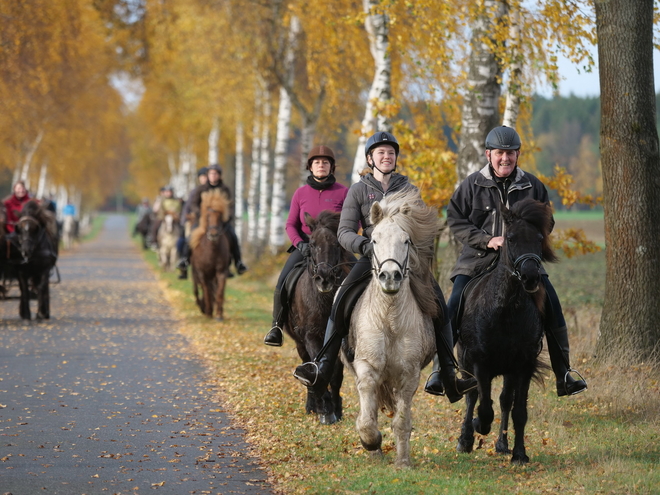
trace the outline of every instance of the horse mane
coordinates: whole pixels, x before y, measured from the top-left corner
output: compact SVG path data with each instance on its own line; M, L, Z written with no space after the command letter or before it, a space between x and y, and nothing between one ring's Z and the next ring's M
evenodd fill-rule
M542 243L542 260L546 262L555 262L559 260L552 248L550 240L550 234L554 224L551 205L529 198L527 198L516 203L510 208L510 212L516 217L531 224L539 230L543 236Z
M382 213L382 217L377 219L372 218L374 227L380 222L386 219L393 221L409 235L411 241L408 264L410 270L409 275L412 292L422 312L430 316L436 316L440 310L437 303L435 292L432 286L432 266L434 254L434 242L440 231L440 226L437 208L427 206L422 199L418 190L411 187L384 197L379 203Z
M208 228L208 221L207 214L209 209L222 212L222 221L226 223L229 219L229 204L230 202L225 193L218 189L211 189L201 194L201 200L199 224L191 233L190 242L191 249L195 249L199 245L201 238L205 235Z
M31 217L43 228L45 228L51 240L56 246L58 238L58 229L55 216L52 212L47 210L35 200L29 200L24 205L20 213L20 218L27 217Z
M316 220L317 227L315 228L321 227L329 229L332 232L336 234L338 230L340 218L340 213L330 210L323 210L317 215Z

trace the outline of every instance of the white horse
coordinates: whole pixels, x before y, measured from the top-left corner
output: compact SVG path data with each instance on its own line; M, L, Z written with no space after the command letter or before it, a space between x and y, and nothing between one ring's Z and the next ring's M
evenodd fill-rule
M62 230L62 236L63 246L66 251L72 247L75 235L75 218L71 215L65 215L63 219Z
M433 242L439 230L437 210L426 206L415 188L388 196L372 205L370 215L374 227L371 238L374 245L372 264L375 275L355 306L350 326L348 345L355 357L350 359L351 352L343 352L342 359L355 376L360 404L356 425L363 446L375 456L382 457L382 437L378 427L378 412L382 406L394 413L392 424L396 445L396 466L401 467L410 466L410 436L412 428L411 410L412 400L419 384L421 371L432 359L436 349L432 320L439 310L432 285L431 263L433 258Z
M173 270L176 265L177 259L177 251L176 246L181 230L178 220L178 215L168 212L165 216L157 232L158 247L159 263L162 268L167 271Z

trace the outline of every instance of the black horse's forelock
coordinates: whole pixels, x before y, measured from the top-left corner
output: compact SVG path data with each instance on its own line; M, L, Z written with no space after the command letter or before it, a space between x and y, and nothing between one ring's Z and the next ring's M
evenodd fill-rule
M553 220L552 209L550 205L530 198L527 198L516 203L511 207L510 211L513 216L530 224L537 228L543 236L542 243L542 260L546 262L554 262L559 260L551 247L550 236L553 226Z
M316 218L317 226L316 228L321 227L327 228L332 232L337 234L340 218L340 213L330 210L322 210Z

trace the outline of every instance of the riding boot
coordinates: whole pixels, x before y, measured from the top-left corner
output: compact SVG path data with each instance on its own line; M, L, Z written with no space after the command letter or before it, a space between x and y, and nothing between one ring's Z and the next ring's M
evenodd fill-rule
M328 319L325 336L325 343L313 361L299 365L294 372L294 377L310 388L320 381L324 383L329 382L339 353L343 336L340 335L335 329L335 324L332 319Z
M181 280L185 280L188 278L188 274L187 265L183 265L185 266L179 266L179 272L178 279Z
M282 319L284 312L281 299L281 290L276 289L274 293L273 306L273 317L272 327L264 338L264 344L271 346L282 346L283 341L282 324L283 324Z
M436 339L437 355L440 370L434 370L429 378L424 390L431 394L440 395L436 382L438 374L444 387L445 394L451 403L458 402L467 391L477 387L477 380L473 377L466 379L457 378L456 373L457 364L453 355L452 327L450 321L443 325L438 318L433 318Z
M569 352L569 344L568 339L567 328L566 325L552 329L546 328L546 337L551 364L554 373L556 377L557 394L559 397L578 394L586 390L587 386L586 382L578 372L570 367ZM576 372L581 379L575 380L569 373Z
M424 390L427 393L434 395L443 396L445 395L445 391L442 380L440 376L440 371L441 369L438 357L436 353L433 360L433 370L431 374L428 378L425 385Z

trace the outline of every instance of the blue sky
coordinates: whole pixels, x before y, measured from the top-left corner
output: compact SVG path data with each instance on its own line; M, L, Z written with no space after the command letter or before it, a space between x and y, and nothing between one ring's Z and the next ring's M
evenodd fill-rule
M599 96L600 92L599 87L598 71L597 66L591 73L587 73L578 66L561 57L558 62L560 73L565 79L560 82L560 96L570 96L570 94L580 97L595 96ZM654 68L656 93L660 92L660 51L656 50L654 53ZM537 89L537 93L548 98L552 96L552 91L550 87ZM597 56L595 58L597 62Z

